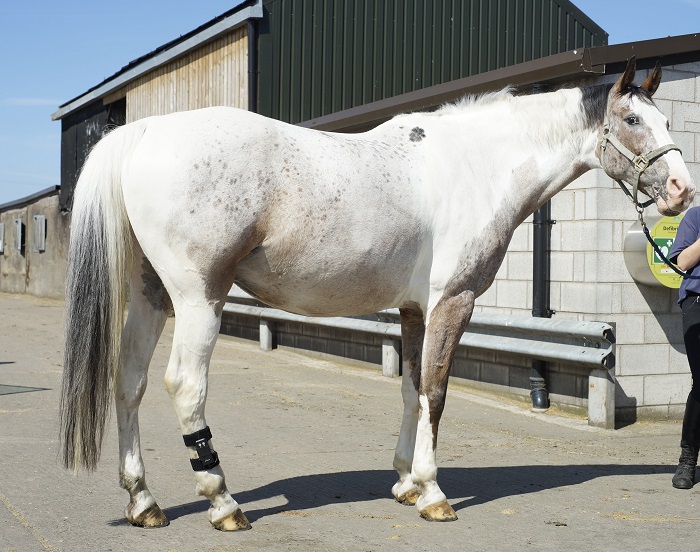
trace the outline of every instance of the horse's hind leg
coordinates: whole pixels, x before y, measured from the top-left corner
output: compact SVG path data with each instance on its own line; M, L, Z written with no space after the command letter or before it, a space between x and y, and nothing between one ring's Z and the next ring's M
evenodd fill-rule
M422 517L431 521L450 521L458 518L437 483L436 447L439 423L444 407L451 362L456 348L473 311L474 301L474 293L467 291L455 296L443 296L429 313L423 349L420 383L418 394L419 408L415 447L411 478L420 490L420 496L416 504Z
M145 478L145 471L140 448L138 409L147 384L147 370L170 308L170 300L159 279L146 259L137 254L131 282L131 297L126 325L123 331L120 366L115 383L115 399L118 425L120 462L119 471L121 486L129 492L130 500L125 512L126 520L135 525L145 527L158 527L168 525L168 521L148 489Z
M419 306L400 308L401 322L403 368L401 388L404 408L401 427L393 464L399 475L399 481L392 487L392 493L397 501L409 505L414 505L421 494L412 479L411 474L416 438L416 433L419 410L418 392L421 372L421 356L425 330L423 314Z
M198 494L206 496L211 502L209 513L210 523L217 529L230 531L250 528L250 524L237 503L227 490L224 474L218 462L218 457L212 448L211 435L205 419L205 407L209 364L221 323L221 311L204 299L204 295L197 301L193 296L193 291L190 287L187 300L181 298L174 304L176 319L172 353L165 376L165 383L174 405L195 473Z

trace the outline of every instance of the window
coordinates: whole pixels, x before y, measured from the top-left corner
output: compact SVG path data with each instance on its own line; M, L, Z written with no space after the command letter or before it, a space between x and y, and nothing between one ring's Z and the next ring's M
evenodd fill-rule
M43 215L33 215L33 252L44 252L46 248L46 217Z
M21 218L15 218L14 221L14 226L15 230L14 235L14 248L21 253L23 252L24 244L24 226Z

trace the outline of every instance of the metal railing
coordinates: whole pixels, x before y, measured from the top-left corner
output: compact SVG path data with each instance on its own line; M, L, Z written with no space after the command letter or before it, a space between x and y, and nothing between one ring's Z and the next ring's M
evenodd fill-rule
M477 350L512 354L536 359L588 368L604 368L609 369L614 367L614 336L612 326L606 323L496 315L474 314L465 333L460 340L460 345ZM367 317L308 317L265 306L240 304L229 301L223 309L227 312L269 320L290 322L370 333L384 337L400 339L401 335L398 309L390 309ZM233 301L255 301L253 297L235 287L228 297Z
M509 354L589 369L589 424L604 427L614 427L614 380L609 371L615 364L613 327L607 323L481 314L474 314L466 331L460 339L459 345L474 350ZM249 295L235 286L229 294L229 301L224 307L224 312L256 318L260 320L260 342L262 350L272 349L272 328L268 322L272 321L297 323L374 334L383 338L383 373L388 376L399 376L398 355L401 333L398 309L391 309L363 317L309 317L295 314L262 305Z

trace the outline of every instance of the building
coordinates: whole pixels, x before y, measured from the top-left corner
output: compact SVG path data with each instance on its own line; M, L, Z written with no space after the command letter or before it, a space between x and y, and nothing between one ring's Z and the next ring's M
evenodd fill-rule
M662 110L669 116L673 138L682 149L696 182L700 182L700 36L693 35L607 47L607 34L568 0L529 0L519 3L488 0L424 2L418 0L293 2L289 0L253 0L244 2L210 22L132 62L100 84L61 106L53 117L62 124L61 210L68 213L77 176L89 149L108 127L156 114L215 105L241 106L288 122L318 129L352 132L366 130L400 112L430 109L463 96L515 85L519 90L615 80L632 54L637 56L640 75L660 59L664 67L664 82L655 97ZM614 369L617 419L629 420L639 416L677 417L682 411L690 380L685 361L673 289L636 283L624 263L624 239L637 218L633 208L602 172L590 172L554 198L551 205L550 289L549 305L558 319L607 322L615 329ZM477 303L480 314L531 316L533 308L533 225L530 219L517 232L494 285ZM528 395L531 358L510 354L459 350L452 373L490 391ZM275 324L276 343L381 364L382 338L350 332L324 332L298 322ZM547 379L552 398L562 405L585 406L588 398L588 373L568 364L548 364ZM228 333L254 338L261 336L258 320L228 313L223 326ZM10 265L0 256L0 270Z
M12 293L27 293L38 296L57 298L63 297L65 285L69 235L69 214L59 208L59 186L53 186L30 196L11 202L0 205L0 291Z
M311 3L288 0L249 0L185 35L132 62L100 84L63 105L51 116L62 124L61 206L68 209L79 170L91 146L99 139L106 128L149 116L216 105L239 106L294 125L418 90L576 48L606 44L608 35L567 0L527 0L520 4L479 0L466 4L460 0L425 2L418 0L357 1L329 0ZM473 45L470 56L460 53Z

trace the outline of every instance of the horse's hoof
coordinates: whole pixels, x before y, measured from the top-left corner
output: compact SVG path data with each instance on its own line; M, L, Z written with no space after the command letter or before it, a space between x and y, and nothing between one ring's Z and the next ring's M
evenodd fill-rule
M165 527L169 525L169 521L157 504L154 504L136 516L132 515L134 504L130 503L127 508L126 513L126 518L132 525L140 527L149 528Z
M215 529L222 531L228 531L249 530L252 526L240 508L239 508L230 514L216 521L211 522Z
M458 519L457 515L447 501L442 501L428 506L419 512L421 517L429 521L454 521Z
M395 497L396 501L402 504L407 505L415 505L418 500L420 496L420 492L416 487L399 496Z

